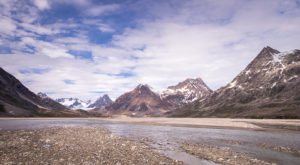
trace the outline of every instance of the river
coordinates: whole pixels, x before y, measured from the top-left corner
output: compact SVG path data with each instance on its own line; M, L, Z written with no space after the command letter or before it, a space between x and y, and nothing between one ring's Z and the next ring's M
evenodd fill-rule
M22 119L16 120L0 120L0 129L7 130L38 129L48 127L104 127L110 130L113 134L127 137L134 140L137 140L141 138L145 138L152 139L148 143L156 150L175 160L181 160L187 164L215 164L215 163L205 160L197 158L196 157L185 152L179 147L182 142L186 142L197 143L221 147L228 147L239 152L246 153L248 156L262 160L279 164L289 165L300 164L300 157L295 154L268 149L261 147L261 144L265 144L269 146L281 146L291 148L296 150L300 150L300 134L296 133L271 132L246 130L226 129L204 128L177 127L169 126L138 125L130 124L113 123L105 121L89 119L69 119L65 120L55 119L44 119L40 120Z

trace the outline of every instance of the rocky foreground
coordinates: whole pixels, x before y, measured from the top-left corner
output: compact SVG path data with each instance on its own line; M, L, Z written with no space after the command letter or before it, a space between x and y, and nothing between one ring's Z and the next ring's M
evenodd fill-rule
M115 165L132 164L183 164L182 162L173 160L159 153L152 150L149 146L142 142L133 141L125 138L112 135L109 131L101 128L46 128L48 129L9 131L0 131L0 164L87 164L111 164Z
M214 162L226 165L234 165L238 164L249 165L277 165L274 163L267 162L253 158L252 158L243 153L233 151L233 150L227 147L222 147L222 148L214 146L205 145L201 144L183 143L181 147L185 151L202 159L205 159L210 160Z

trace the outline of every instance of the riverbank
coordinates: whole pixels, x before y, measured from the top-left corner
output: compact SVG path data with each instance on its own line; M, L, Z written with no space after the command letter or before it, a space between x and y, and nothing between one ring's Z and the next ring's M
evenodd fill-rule
M75 120L73 119L80 120L88 120L105 122L114 123L133 124L138 125L148 125L171 126L186 127L201 128L209 128L232 129L249 130L266 131L285 132L289 132L300 133L300 119L241 119L219 118L161 118L159 117L155 118L151 117L135 118L124 116L117 116L110 118L0 118L0 120L25 120L23 119L30 120Z
M112 135L108 130L101 128L67 128L58 127L54 128L49 128L33 130L0 131L0 164L82 164L109 164L113 165L130 164L183 164L182 162L171 159L159 153L154 151L147 145L141 141L133 141L123 137Z
M187 127L202 128L210 128L231 129L254 130L263 131L289 132L300 132L300 120L286 119L241 119L219 118L140 118L118 117L113 118L98 118L94 120L119 123L132 124L150 125L171 126Z

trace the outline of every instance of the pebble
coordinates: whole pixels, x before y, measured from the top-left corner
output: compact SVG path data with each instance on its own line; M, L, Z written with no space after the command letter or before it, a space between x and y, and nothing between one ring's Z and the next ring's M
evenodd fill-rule
M162 164L183 164L183 162L173 160L167 157L162 154L152 150L152 148L147 145L146 141L141 142L128 139L127 138L113 135L108 131L102 128L93 129L89 128L57 128L50 128L34 130L16 131L1 131L0 136L0 144L2 147L0 151L0 162L6 162L10 160L12 164L18 164L20 161L23 164L82 164L90 165L99 164L116 165L147 164L153 165Z

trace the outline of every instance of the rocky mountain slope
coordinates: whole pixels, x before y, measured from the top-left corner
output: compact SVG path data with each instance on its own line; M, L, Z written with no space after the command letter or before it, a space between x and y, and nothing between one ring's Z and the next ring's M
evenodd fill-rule
M112 103L112 101L109 97L109 96L105 94L101 97L99 97L95 102L89 101L91 100L85 101L83 101L77 98L64 98L56 99L56 101L68 108L71 109L75 110L79 109L86 110L90 110L94 108L97 108L104 107Z
M262 118L300 118L300 50L296 50L285 52L280 52L270 47L264 47L257 56L237 77L232 80L232 82L216 91L205 100L198 100L188 105L183 108L173 112L171 116L219 117L239 117Z
M104 109L110 114L121 114L133 116L156 116L161 114L165 112L171 108L171 106L167 103L162 100L159 94L153 92L149 86L147 85L142 85L140 84L133 90L122 95L116 99L116 101L111 104Z
M55 115L64 116L73 115L62 105L47 97L41 94L37 95L24 86L20 81L0 67L0 116L57 116Z
M186 79L185 81L181 82L174 86L169 86L161 95L162 99L173 106L174 108L178 108L186 104L196 100L203 99L204 99L211 94L212 94L213 91L205 84L201 78L198 78L194 79Z
M94 103L90 104L87 108L97 108L104 107L112 103L112 101L108 95L106 94L104 95L103 96L98 98Z

